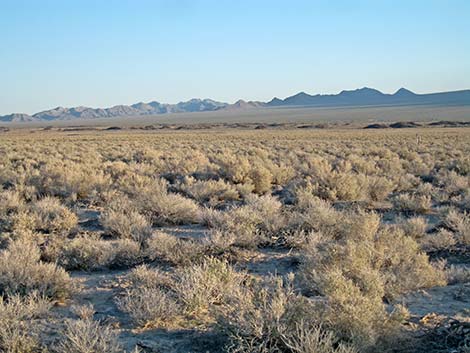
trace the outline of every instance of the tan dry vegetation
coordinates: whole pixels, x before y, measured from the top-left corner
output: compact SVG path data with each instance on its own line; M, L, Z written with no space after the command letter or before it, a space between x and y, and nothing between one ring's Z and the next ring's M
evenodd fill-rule
M431 288L435 292L448 281L463 293L469 277L468 251L470 244L470 129L359 130L264 130L176 131L152 133L125 131L116 132L90 131L75 135L57 132L7 133L0 142L0 349L6 352L152 352L273 352L291 353L418 352L423 342L417 339L423 328L416 313L409 311L399 298ZM455 352L465 352L464 342L452 345Z

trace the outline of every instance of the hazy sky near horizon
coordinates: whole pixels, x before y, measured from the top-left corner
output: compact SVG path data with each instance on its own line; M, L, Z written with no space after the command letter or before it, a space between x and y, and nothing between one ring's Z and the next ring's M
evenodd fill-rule
M58 106L80 106L103 107L156 100L168 103L174 103L196 97L232 102L240 98L247 100L269 100L274 96L284 97L303 91L310 93L337 93L343 89L352 89L367 86L391 93L403 86L419 93L464 89L470 89L470 0L358 0L354 1L302 0L279 1L253 0L226 1L222 0L105 0L0 0L0 115L16 112L33 113Z

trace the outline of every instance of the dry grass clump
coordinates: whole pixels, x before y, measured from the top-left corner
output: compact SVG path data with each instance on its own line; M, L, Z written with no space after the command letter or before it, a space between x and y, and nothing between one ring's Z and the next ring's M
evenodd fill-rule
M52 305L50 301L38 295L36 291L24 297L17 295L10 296L7 300L0 296L0 351L10 353L29 353L38 352L42 350L38 329L34 324L34 320L46 317Z
M8 248L0 252L0 294L9 296L17 294L24 295L37 291L40 295L55 299L63 299L68 297L74 290L73 282L64 269L54 264L46 263L40 261L40 252L37 246L30 241L17 240L9 244Z

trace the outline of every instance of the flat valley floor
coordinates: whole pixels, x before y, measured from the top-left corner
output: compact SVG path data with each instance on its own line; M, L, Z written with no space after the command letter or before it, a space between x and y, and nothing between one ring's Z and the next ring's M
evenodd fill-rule
M14 129L0 134L0 293L0 351L11 352L332 352L470 352L470 128L346 129L217 129L209 130L112 130L64 131L37 129Z

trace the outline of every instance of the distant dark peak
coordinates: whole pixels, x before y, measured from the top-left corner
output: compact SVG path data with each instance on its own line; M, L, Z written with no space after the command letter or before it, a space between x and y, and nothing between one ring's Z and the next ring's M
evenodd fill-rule
M292 97L300 98L301 97L309 97L311 96L306 93L302 91L303 92L300 92L296 94L293 96Z
M282 105L284 103L283 100L280 99L276 97L274 97L274 98L266 104L271 105Z
M413 92L405 88L400 88L400 89L396 91L393 95L396 96L413 96L417 95Z
M363 88L352 90L345 90L341 91L339 95L343 96L362 95L383 95L383 93L378 90L367 87L363 87Z

